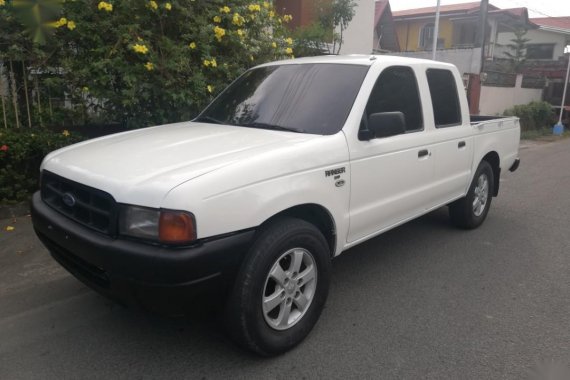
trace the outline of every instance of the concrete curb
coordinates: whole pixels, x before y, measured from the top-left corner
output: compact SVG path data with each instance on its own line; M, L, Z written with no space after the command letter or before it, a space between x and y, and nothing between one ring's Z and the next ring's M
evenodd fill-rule
M4 219L8 219L15 218L28 215L30 212L30 206L29 202L23 202L18 204L10 205L0 205L0 220Z

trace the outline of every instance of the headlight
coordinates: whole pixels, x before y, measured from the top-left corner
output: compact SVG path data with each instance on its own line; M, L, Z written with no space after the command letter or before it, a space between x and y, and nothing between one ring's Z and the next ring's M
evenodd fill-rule
M196 239L196 229L194 216L190 212L171 210L155 209L137 206L125 205L121 209L119 221L119 232L121 235L156 241L169 244L179 244L188 243Z

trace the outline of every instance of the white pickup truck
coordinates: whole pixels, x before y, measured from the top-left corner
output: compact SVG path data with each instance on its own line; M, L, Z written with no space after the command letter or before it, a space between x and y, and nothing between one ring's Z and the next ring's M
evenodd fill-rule
M262 355L275 355L296 346L309 333L319 317L327 296L331 273L331 259L351 247L439 207L448 206L452 223L464 228L478 227L488 214L492 198L498 194L501 170L518 168L519 123L517 118L471 120L461 78L453 64L386 56L326 56L267 63L247 71L219 95L195 120L117 134L73 145L47 155L41 167L41 190L33 196L32 215L36 232L56 260L78 278L107 296L146 305L189 305L189 294L219 287L226 297L224 317L230 334L241 345Z

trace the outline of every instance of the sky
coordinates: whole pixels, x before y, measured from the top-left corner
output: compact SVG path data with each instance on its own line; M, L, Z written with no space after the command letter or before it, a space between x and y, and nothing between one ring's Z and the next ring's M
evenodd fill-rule
M570 16L570 0L543 0L539 1L535 0L489 0L489 3L499 8L509 8L526 7L529 11L529 17L549 17ZM417 8L428 7L437 5L437 0L390 0L390 4L392 11ZM477 0L441 0L441 5L445 5L472 2Z

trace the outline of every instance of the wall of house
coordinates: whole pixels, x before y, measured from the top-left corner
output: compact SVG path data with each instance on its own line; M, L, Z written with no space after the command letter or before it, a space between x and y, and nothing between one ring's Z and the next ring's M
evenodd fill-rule
M396 22L396 31L401 50L404 51L415 51L422 50L419 45L420 43L420 36L422 28L427 24L436 22L434 17L422 20L402 21ZM444 47L447 49L452 47L453 39L453 23L448 19L444 18L440 18L440 21L438 37L444 39Z
M564 48L570 39L570 35L566 35L537 29L538 30L529 30L524 37L531 40L527 44L538 43L542 43L555 44L553 60L555 60L564 55ZM505 58L504 51L511 51L505 45L512 43L511 39L515 38L513 33L504 32L498 34L497 41L498 45L495 49L494 56L496 58Z
M541 101L543 89L531 89L521 88L522 79L522 75L518 74L515 87L494 87L482 85L481 90L480 101L479 106L480 114L485 115L500 115L507 109L519 104L526 104L532 101Z
M371 54L373 49L374 25L374 11L375 5L373 1L367 0L356 0L355 14L353 18L346 29L343 34L343 45L339 54Z

